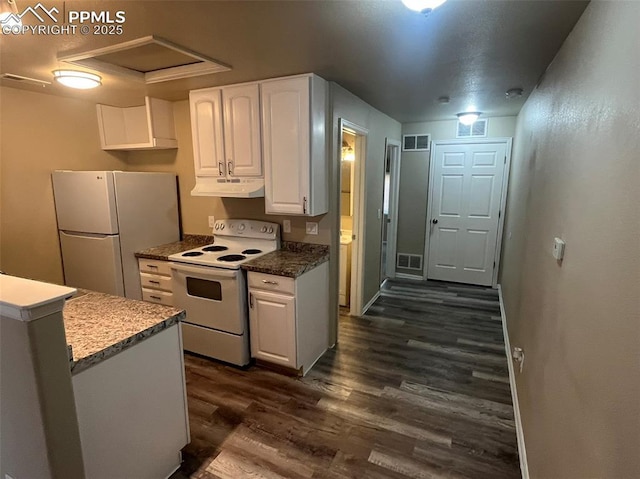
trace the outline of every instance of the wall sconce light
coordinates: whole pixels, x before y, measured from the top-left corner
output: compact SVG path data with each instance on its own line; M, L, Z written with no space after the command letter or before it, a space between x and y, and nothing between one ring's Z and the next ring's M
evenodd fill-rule
M456 114L460 123L464 125L471 125L478 119L481 114L481 112L464 112Z
M98 75L86 72L74 70L55 70L53 72L55 81L67 87L78 89L89 89L97 87L101 85L101 77Z
M345 141L343 141L342 146L342 153L341 160L343 161L354 162L355 160L355 156L353 148Z

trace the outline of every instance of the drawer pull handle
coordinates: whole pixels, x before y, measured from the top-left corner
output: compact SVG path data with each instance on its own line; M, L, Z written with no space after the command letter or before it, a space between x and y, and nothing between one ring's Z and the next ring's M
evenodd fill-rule
M147 267L151 268L158 269L158 266L157 265L147 264Z
M155 284L159 285L160 283L159 281L151 280L149 280L149 283Z
M277 285L280 284L276 281L268 280L264 279L261 281L265 284Z
M158 300L162 300L162 298L158 296L152 295L150 295L150 298Z

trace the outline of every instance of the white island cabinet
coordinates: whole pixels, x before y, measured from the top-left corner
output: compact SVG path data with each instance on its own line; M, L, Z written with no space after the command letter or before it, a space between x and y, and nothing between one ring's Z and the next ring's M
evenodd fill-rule
M282 214L316 216L328 212L328 205L326 128L327 114L327 82L314 74L306 74L297 76L267 80L260 83L262 104L262 139L265 174L265 210L267 214Z
M306 374L327 349L329 345L328 304L328 261L295 278L248 271L251 352L253 358L288 368L298 370L302 375Z

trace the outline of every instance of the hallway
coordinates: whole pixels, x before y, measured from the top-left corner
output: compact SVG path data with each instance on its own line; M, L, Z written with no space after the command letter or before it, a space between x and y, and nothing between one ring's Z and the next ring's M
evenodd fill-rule
M306 377L299 380L254 367L242 370L186 355L187 382L192 442L185 448L183 468L172 477L220 478L343 478L520 478L514 422L497 291L487 288L445 283L388 280L381 296L363 318L340 317L339 346L326 353Z

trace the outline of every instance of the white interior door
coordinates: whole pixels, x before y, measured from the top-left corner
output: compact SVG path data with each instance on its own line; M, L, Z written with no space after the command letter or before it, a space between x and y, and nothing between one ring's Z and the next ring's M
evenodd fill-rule
M432 158L431 203L427 227L429 255L427 277L431 279L491 286L495 266L502 193L507 153L507 142L500 141L481 143L457 143L435 144Z

